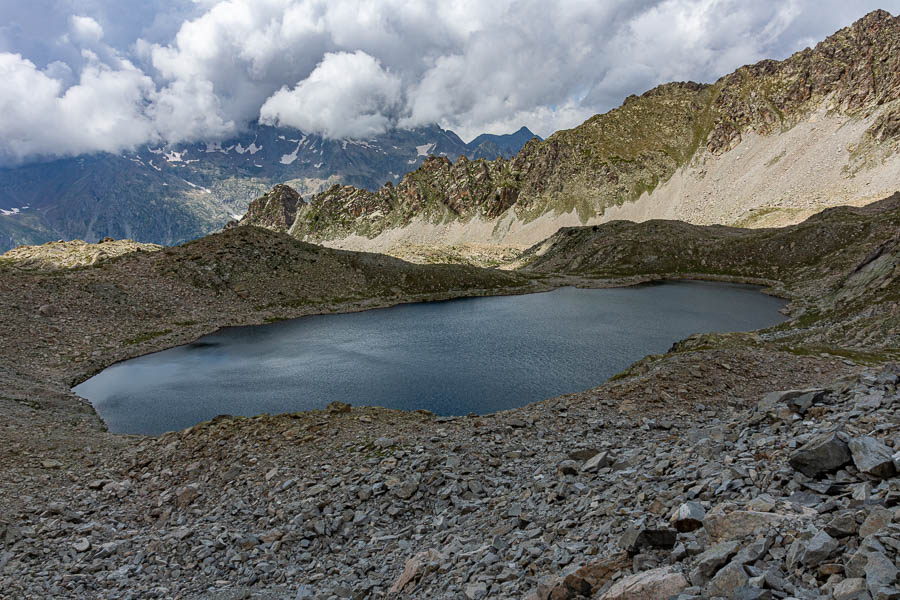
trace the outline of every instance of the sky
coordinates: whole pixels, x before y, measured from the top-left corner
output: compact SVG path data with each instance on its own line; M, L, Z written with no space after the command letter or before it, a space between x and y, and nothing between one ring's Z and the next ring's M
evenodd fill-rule
M491 0L29 0L0 0L0 166L13 166L36 160L98 152L119 152L139 146L220 140L239 133L254 120L332 137L364 139L392 129L437 123L468 140L481 133L509 133L524 125L543 137L618 106L627 96L669 81L712 82L742 65L768 58L781 59L816 43L877 7L900 14L900 0L882 2L829 0Z

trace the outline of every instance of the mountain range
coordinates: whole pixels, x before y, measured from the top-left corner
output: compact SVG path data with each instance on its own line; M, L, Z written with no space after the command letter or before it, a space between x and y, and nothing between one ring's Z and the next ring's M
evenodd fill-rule
M386 182L398 181L402 174L422 164L427 155L481 158L510 157L535 135L525 127L510 135L482 135L467 144L451 131L435 126L404 130L398 129L368 140L336 140L291 129L252 124L246 132L230 141L143 148L117 155L107 153L56 160L0 170L0 252L20 244L33 244L61 238L96 241L109 236L169 245L192 239L220 229L227 221L242 216L249 202L277 183L286 182L304 194L315 193L336 182L374 190Z
M299 205L287 230L299 239L341 248L384 252L429 262L442 247L456 257L488 246L500 252L521 250L544 239L565 226L597 224L618 219L640 221L655 218L677 219L692 223L761 227L794 224L825 208L839 204L862 205L895 192L900 184L900 19L876 10L817 44L782 61L768 60L742 67L711 84L680 82L661 85L639 96L629 96L619 108L591 118L578 127L553 134L546 140L530 140L514 157L491 160L430 156L415 170L375 191L347 185L333 186Z

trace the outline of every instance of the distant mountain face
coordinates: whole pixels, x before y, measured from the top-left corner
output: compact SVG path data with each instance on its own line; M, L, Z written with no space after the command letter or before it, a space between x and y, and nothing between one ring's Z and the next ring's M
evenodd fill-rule
M474 149L474 155L469 158L492 160L499 157L510 158L516 154L529 141L534 138L543 139L531 132L527 127L523 126L517 131L511 134L498 135L492 134L480 134L469 143L469 147Z
M407 247L492 247L527 248L566 226L601 223L613 220L677 219L693 223L762 227L795 223L832 205L869 203L900 190L900 20L884 11L875 11L816 45L781 61L767 60L743 67L711 84L686 82L665 84L638 96L629 96L619 108L591 118L574 129L557 132L544 141L531 140L511 159L484 160L429 158L397 183L374 190L334 185L300 206L289 232L297 238L342 248L385 252L407 257ZM497 138L482 137L478 147L499 146Z
M436 126L393 131L369 140L333 140L289 129L253 124L245 134L227 142L178 145L170 147L145 147L121 155L99 154L0 170L0 252L20 244L32 244L59 239L82 239L91 243L105 237L128 238L167 245L186 241L219 229L227 222L242 215L251 201L278 183L288 183L306 197L338 182L373 190L388 182L398 182L403 174L420 166L428 155L453 157L483 154L495 158L515 154L517 141L524 137L522 130L509 136L491 136L496 147L465 143L454 133Z

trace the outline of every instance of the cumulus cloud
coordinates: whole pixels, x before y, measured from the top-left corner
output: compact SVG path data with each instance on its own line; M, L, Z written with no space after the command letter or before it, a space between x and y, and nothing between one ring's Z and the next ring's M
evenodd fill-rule
M136 68L113 69L87 56L88 63L76 84L63 91L61 81L38 69L35 64L17 54L3 53L0 57L0 130L0 155L8 162L20 162L33 157L62 156L103 151L113 152L156 138L153 124L143 112L144 105L153 89L153 81Z
M80 41L87 42L99 42L103 36L103 28L96 20L90 17L77 15L70 18L72 34Z
M305 131L324 134L337 138L374 136L385 132L393 125L391 117L401 105L402 86L400 78L384 70L378 60L362 51L327 53L309 76L290 90L285 86L267 99L260 110L261 121L269 124L290 126Z
M363 2L358 0L94 0L39 0L0 7L0 64L5 76L0 82L0 163L41 156L124 149L144 142L214 140L233 135L256 119L335 137L367 137L391 128L439 123L468 139L482 132L504 133L525 125L544 136L620 104L624 97L672 80L711 81L741 65L764 58L784 58L879 6L869 0L849 4L838 0L785 0L750 3L734 0L561 0L551 7L537 0L440 0ZM897 13L900 0L879 5ZM64 40L50 48L43 39Z

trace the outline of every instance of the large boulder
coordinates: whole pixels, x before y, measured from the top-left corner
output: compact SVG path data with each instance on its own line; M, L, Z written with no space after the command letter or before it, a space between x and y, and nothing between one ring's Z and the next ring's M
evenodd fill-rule
M896 472L891 449L877 439L867 436L861 436L850 440L848 445L853 461L859 471L880 478L889 478L895 476Z
M601 596L600 600L666 600L678 594L689 585L683 574L675 572L669 567L663 567L639 573L622 579L615 584Z
M747 585L749 578L742 564L736 562L732 562L720 569L709 583L706 589L710 597L720 597L729 598L733 597L735 589Z
M821 474L836 470L850 462L851 454L845 436L836 432L818 435L802 446L791 455L789 462L792 467L809 477L815 477Z
M699 555L696 560L696 564L690 575L691 583L695 585L703 585L724 565L728 563L740 549L740 542L734 541L725 541L714 545Z
M808 389L778 391L769 393L757 404L757 412L769 416L771 421L773 416L777 417L782 410L786 409L791 412L802 415L815 403L823 399L826 393L824 389L818 388Z
M739 510L727 513L720 509L709 512L704 520L704 528L714 542L738 539L764 531L788 518L784 515L768 512Z
M824 562L834 554L840 546L839 542L824 531L814 531L812 535L807 539L799 538L794 541L788 551L787 558L789 565L793 566L802 565L809 567L814 567Z
M613 556L588 563L568 573L561 577L557 577L548 582L539 585L537 591L530 596L528 600L556 600L560 598L566 599L576 597L590 597L608 582L617 572L631 567L632 560L627 553L623 552Z
M670 520L671 525L679 532L690 532L698 529L703 526L703 521L706 515L705 509L697 502L690 501L682 504L673 514Z
M620 547L631 554L639 552L642 548L649 547L664 548L669 549L674 547L677 539L677 531L670 529L656 529L637 527L632 526L627 529L620 539Z

